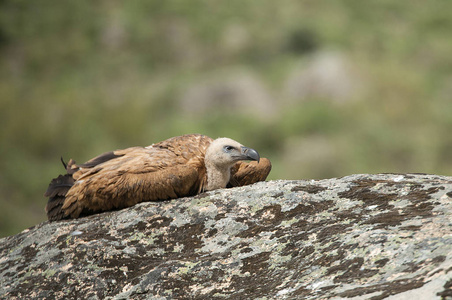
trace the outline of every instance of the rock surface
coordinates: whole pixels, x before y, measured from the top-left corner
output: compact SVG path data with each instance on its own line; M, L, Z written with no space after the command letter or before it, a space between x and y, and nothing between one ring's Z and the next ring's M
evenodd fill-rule
M21 233L0 240L0 298L13 299L294 299L452 299L452 177L406 174L381 174L377 175L354 175L342 178L313 181L272 181L239 188L218 190L193 197L154 203L142 203L131 208L74 220L40 224Z

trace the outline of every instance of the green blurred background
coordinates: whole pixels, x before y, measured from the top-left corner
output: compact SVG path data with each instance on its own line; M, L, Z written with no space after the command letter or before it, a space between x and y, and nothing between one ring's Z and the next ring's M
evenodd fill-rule
M451 175L452 171L452 1L275 1L271 0L185 1L56 1L0 0L0 236L11 235L45 220L43 193L52 178L64 171L59 156L83 162L103 152L136 145L146 145L177 135L188 133L202 133L213 137L228 136L256 149L274 162L270 179L312 179L336 177L357 173L398 172L420 172Z

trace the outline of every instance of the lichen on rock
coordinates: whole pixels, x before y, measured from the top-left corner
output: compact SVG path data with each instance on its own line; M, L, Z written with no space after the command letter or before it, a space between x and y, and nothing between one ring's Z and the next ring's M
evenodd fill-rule
M325 180L297 181L281 180L257 183L251 186L218 190L192 197L167 201L142 203L130 208L73 220L39 224L20 233L0 240L0 298L15 299L37 298L44 299L176 299L186 298L207 299L340 299L344 298L359 299L411 298L415 295L421 295L426 299L450 299L452 295L452 177L414 174L390 174L368 175L363 174Z

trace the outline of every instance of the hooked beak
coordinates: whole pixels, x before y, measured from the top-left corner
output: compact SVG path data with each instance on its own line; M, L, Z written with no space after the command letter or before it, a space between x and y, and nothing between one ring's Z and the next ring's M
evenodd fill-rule
M245 160L251 160L258 161L259 163L260 157L257 151L251 148L249 148L242 146L241 149L242 159Z

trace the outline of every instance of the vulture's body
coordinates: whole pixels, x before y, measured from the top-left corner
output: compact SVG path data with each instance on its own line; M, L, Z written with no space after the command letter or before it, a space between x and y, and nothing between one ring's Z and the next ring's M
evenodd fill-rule
M83 164L78 165L71 159L66 167L67 173L52 180L45 194L49 199L46 209L49 220L56 220L68 218L77 218L85 215L132 206L140 202L163 200L195 195L201 192L231 186L241 186L265 180L271 169L270 161L264 158L260 159L258 154L255 150L245 147L233 140L226 138L222 138L214 140L204 135L192 134L172 138L147 147L134 147L106 153L96 157ZM242 160L255 160L248 163Z

